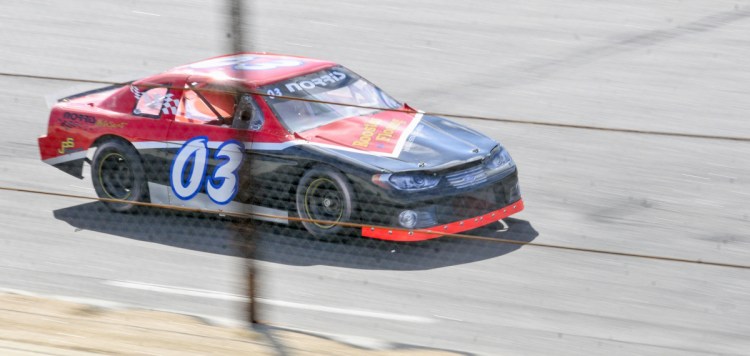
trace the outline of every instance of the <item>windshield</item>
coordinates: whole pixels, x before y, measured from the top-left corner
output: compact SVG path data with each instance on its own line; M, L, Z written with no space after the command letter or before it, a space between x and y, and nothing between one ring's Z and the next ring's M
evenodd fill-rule
M316 72L267 85L260 88L262 92L269 95L265 99L268 104L274 111L281 121L293 132L301 132L345 118L368 115L381 110L375 109L304 101L275 97L280 96L346 104L351 104L379 108L387 108L396 109L402 105L378 88L349 70L340 66L336 66Z

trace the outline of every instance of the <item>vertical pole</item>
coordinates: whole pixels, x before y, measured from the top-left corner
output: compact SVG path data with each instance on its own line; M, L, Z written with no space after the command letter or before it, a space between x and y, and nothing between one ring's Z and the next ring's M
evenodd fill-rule
M255 233L252 221L247 217L239 217L234 225L235 240L239 245L240 252L244 258L245 265L247 302L246 309L247 319L250 324L258 324L256 296L257 291L255 262L256 254ZM245 42L245 33L244 28L249 20L245 15L243 3L247 0L229 0L230 22L229 35L231 39L231 53L247 52L249 49ZM252 179L249 173L251 164L249 154L244 152L245 158L239 170L240 174L240 184L239 189L252 189ZM242 130L237 133L239 142L247 142L247 131ZM245 75L242 71L238 74Z
M244 38L243 33L243 9L242 0L229 0L230 18L231 18L230 29L231 44L233 53L237 53L245 51L245 45L243 41Z

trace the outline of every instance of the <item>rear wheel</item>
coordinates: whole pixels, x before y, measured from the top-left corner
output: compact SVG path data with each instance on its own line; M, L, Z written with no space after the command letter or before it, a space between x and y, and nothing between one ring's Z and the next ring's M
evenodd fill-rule
M121 141L106 141L98 147L93 158L91 168L91 175L95 191L100 198L124 200L134 202L142 202L147 200L148 191L143 164L139 155L133 147ZM124 202L110 202L103 202L112 210L120 212L132 212L139 206L135 204Z
M306 172L299 181L296 193L296 205L298 216L303 219L302 224L314 238L329 240L339 240L351 237L354 229L340 225L339 223L351 222L354 210L354 201L353 190L349 182L342 173L327 167L314 167Z

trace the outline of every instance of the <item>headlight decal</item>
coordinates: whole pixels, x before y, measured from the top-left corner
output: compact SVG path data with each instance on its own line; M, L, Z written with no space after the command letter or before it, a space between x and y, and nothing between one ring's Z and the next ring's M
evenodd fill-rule
M510 168L515 166L515 164L509 153L502 147L495 152L487 159L485 164L489 170L493 172L500 171L504 171Z
M440 182L440 178L436 176L423 173L404 173L400 174L395 174L390 176L388 180L394 188L401 190L422 190L435 187Z

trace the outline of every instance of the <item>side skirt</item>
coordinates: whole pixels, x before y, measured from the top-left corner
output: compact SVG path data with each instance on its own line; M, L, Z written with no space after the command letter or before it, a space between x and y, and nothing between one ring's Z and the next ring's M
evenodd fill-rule
M165 185L149 182L148 185L151 203L157 204L195 209L210 213L222 214L223 213L236 213L255 214L252 218L265 221L284 224L289 224L289 213L286 211L232 201L225 205L220 205L215 203L204 193L199 193L188 200L181 200L173 195L170 187Z

